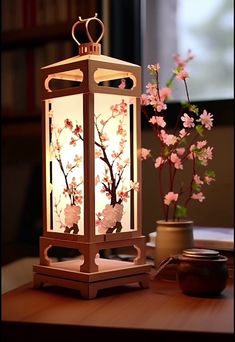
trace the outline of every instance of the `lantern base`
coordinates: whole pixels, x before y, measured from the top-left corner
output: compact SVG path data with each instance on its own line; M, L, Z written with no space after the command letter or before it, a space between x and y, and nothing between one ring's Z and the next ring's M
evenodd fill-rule
M50 266L34 265L33 269L34 271L34 287L37 288L41 287L45 284L49 284L79 290L82 297L86 299L96 298L98 290L133 283L138 283L141 288L147 288L149 281L149 272L152 266L148 264L136 265L131 262L113 260L98 258L96 258L96 262L99 268L98 272L87 273L79 271L81 264L82 266L83 260L77 260L58 262L53 262Z

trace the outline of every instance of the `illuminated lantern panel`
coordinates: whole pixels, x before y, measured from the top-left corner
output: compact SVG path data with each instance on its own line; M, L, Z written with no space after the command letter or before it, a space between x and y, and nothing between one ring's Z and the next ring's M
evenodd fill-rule
M55 98L49 101L47 117L49 121L49 133L50 169L50 181L51 185L50 202L50 210L48 230L59 233L70 233L84 235L84 184L84 173L83 142L81 138L82 134L83 120L83 98L81 94Z
M95 94L95 116L94 120L95 124L95 182L96 186L95 195L96 233L100 234L131 231L135 229L133 211L133 191L138 189L138 183L133 180L134 174L131 166L133 163L133 154L131 149L133 113L133 99L130 97L117 95Z

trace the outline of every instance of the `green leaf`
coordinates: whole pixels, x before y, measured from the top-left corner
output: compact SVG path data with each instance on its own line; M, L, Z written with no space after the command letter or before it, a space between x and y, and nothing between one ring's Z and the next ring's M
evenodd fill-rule
M199 108L195 105L190 105L189 110L197 115L199 114Z
M165 146L163 150L163 155L167 157L170 153L170 148L167 146Z
M179 145L186 145L187 143L187 139L186 138L182 138L182 140L180 140Z
M202 125L197 125L195 128L197 132L200 136L203 136L204 129Z
M215 172L211 170L210 171L208 170L206 171L205 171L204 175L208 177L215 178L216 176Z
M194 183L192 185L193 190L197 192L200 192L201 190L201 185Z
M182 108L186 110L190 110L191 105L187 102L182 102L181 104Z
M179 205L177 205L176 208L176 217L179 218L183 218L187 217L187 208L183 206Z

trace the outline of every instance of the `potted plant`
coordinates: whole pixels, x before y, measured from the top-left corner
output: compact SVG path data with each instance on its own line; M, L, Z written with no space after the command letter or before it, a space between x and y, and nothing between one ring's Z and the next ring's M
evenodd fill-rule
M171 254L175 254L180 253L184 248L193 248L193 221L188 218L188 205L194 201L198 201L202 203L205 199L203 192L203 188L215 181L215 172L208 169L208 165L213 156L213 147L208 146L207 135L211 130L213 126L213 115L205 109L200 109L190 101L187 79L189 78L189 74L186 69L187 63L194 58L190 50L186 59L182 59L180 55L176 54L174 58L176 65L171 77L165 87L161 88L159 80L160 68L160 64L150 65L147 68L154 79L146 85L146 93L141 98L142 112L151 126L155 137L159 145L159 150L156 155L152 153L150 149L143 147L141 153L142 160L151 159L158 175L159 185L159 194L161 199L163 215L157 222L156 249L156 263L160 262ZM167 103L172 96L173 84L175 81L182 82L184 86L186 95L186 101L181 103L179 112L174 123L168 112Z

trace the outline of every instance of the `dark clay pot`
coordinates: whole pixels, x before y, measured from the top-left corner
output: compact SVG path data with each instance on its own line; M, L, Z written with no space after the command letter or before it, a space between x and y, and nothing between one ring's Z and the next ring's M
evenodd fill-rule
M218 251L203 249L187 249L180 255L173 256L165 260L165 264L176 264L177 279L182 292L189 295L207 297L218 296L226 287L228 276L227 257L220 255ZM165 266L163 261L162 264L157 273Z
M223 291L226 286L228 275L227 261L227 257L223 256L218 253L213 254L213 251L210 251L209 254L205 254L207 250L194 249L190 251L195 251L195 255L187 253L187 249L182 255L178 256L177 265L177 276L180 287L184 293L192 295L201 296L217 296Z

